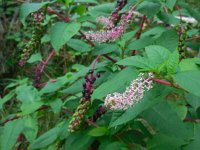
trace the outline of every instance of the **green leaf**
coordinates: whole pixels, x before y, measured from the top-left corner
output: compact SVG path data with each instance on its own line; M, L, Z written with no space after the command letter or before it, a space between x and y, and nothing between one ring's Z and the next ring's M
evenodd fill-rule
M191 71L198 70L196 71L200 70L200 68L196 63L196 61L200 60L200 58L186 58L188 59L184 59L180 62L179 66L180 68L180 71Z
M102 146L104 147L99 150L128 150L127 146L124 144L125 143L114 141L116 142L110 142L105 145Z
M49 82L44 86L45 87L40 90L40 94L42 95L46 93L51 93L56 91L62 87L65 85L63 84L65 84L69 81L67 77L66 79L66 76L62 76L64 77L60 77L56 79L56 82Z
M24 127L23 122L23 120L21 119L16 119L18 120L11 121L5 124L3 131L3 134L1 135L1 139L0 143L1 141L0 148L2 150L12 150L16 142L19 135L22 131Z
M89 131L88 135L96 137L102 136L107 134L108 132L108 128L106 127L97 127L99 128L95 128Z
M20 9L20 20L21 20L23 24L25 24L25 20L28 15L38 10L44 6L50 3L51 2L43 2L41 3L23 3Z
M147 56L150 63L154 65L154 67L160 67L161 65L162 64L168 59L170 55L170 51L167 49L161 46L156 45L153 45L146 47L145 50Z
M92 96L92 99L101 99L106 96L106 95L114 92L118 92L124 90L126 86L130 84L130 83L138 74L137 70L133 68L129 67L130 68L123 69L123 70L112 75L112 77L106 82L105 82L98 87L94 92Z
M200 96L199 88L200 86L200 71L183 71L185 72L180 72L174 75L173 76L174 79L177 84L184 89L197 96Z
M113 52L119 52L120 48L115 44L100 44L102 45L97 45L94 50L93 49L92 55L96 55L105 54Z
M155 40L155 44L158 45L162 46L166 48L172 52L177 49L178 45L178 40L179 42L178 37L178 35L176 30L175 29L171 29L169 30L168 30L162 33L160 37L159 37Z
M4 109L3 108L3 104L10 100L11 99L15 96L15 90L10 91L7 95L6 95L2 98L0 98L0 110Z
M57 22L51 29L50 35L51 43L57 54L58 54L59 51L62 46L68 41L76 34L77 34L81 26L81 24L77 22L75 23L69 23Z
M180 20L176 18L175 17L175 16L169 13L161 12L157 14L157 17L162 21L165 23L169 24L178 25L180 22Z
M35 114L31 115L28 115L23 118L24 124L24 128L23 133L28 141L31 142L33 142L37 136L38 130L37 115Z
M200 106L200 97L194 95L190 93L189 92L186 96L186 99L189 104L195 109L195 112Z
M115 127L119 125L124 124L132 120L145 110L151 107L157 103L161 100L163 99L166 94L165 90L164 92L164 87L158 86L156 87L155 87L151 90L147 92L146 93L144 97L141 101L141 102L136 104L132 107L131 107L127 110L123 112L115 112L113 113L111 121L109 126L111 127Z
M179 61L179 54L177 50L176 50L171 54L170 55L170 56L168 60L166 65L167 69L167 73L170 74L174 74L176 71L178 67Z
M151 45L154 41L152 37L150 36L142 36L139 40L133 39L135 40L131 41L131 43L127 46L128 50L138 50L144 48L149 45Z
M182 120L184 120L185 119L188 112L188 110L186 106L186 103L185 102L180 100L181 101L174 100L170 100L172 101L168 101L168 103L176 113L178 117Z
M170 150L168 149L174 150L179 148L183 143L184 142L176 137L172 137L161 133L159 133L155 135L151 138L150 137L147 143L147 149L150 150Z
M23 85L25 86L21 86L17 87L16 91L17 97L17 99L21 101L23 103L27 103L31 102L38 101L40 100L40 96L37 90L37 89L32 86Z
M150 68L152 67L149 61L149 60L146 59L146 58L139 56L135 55L137 56L132 56L121 60L117 62L118 65L129 66L134 66L136 67L145 69Z
M35 62L43 60L42 59L42 57L40 53L35 53L37 54L32 54L30 58L29 58L27 62L30 63L34 63Z
M195 123L194 126L194 131L193 129L194 135L192 139L193 139L189 144L184 147L183 146L183 150L198 150L200 146L200 124L199 123Z
M55 127L51 129L42 135L33 142L30 146L30 150L39 149L44 148L51 144L58 138L59 128L60 127Z
M175 5L177 0L172 0L174 1L170 0L167 0L166 2L166 6L172 11L174 7L174 5Z
M80 3L88 3L99 4L97 0L74 0L75 2Z
M72 134L67 138L64 149L69 150L88 150L90 146L94 140L91 136L88 136L86 132L78 132L73 134Z
M179 139L182 143L183 144L188 140L190 139L192 135L192 131L191 128L188 128L186 123L185 123L180 119L178 115L173 109L166 101L162 101L162 102L150 108L144 112L142 114L143 118L158 132L156 133L161 133L167 136L169 136L173 138L177 138L178 141Z
M26 85L22 86L17 87L16 91L17 97L17 99L21 101L22 103L21 107L22 113L23 115L31 113L38 109L39 107L43 105L43 102L39 100L41 100L38 90L33 87L34 86L29 86Z
M113 3L108 3L104 4L98 5L94 7L90 7L89 9L89 13L90 15L95 17L100 16L109 16L110 14L113 10L115 6L115 4Z
M145 1L139 5L137 9L137 10L143 14L144 14L149 17L151 17L158 13L160 11L161 5L161 4L157 2Z
M54 99L49 102L50 106L55 114L58 114L60 111L63 104L62 100L58 98Z
M68 46L75 50L79 52L86 52L90 51L92 47L88 44L82 41L83 40L74 39L70 39L67 43Z

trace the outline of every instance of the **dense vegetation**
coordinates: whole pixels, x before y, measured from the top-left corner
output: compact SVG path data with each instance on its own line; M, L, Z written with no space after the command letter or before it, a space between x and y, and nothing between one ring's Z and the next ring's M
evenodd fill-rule
M200 146L200 36L200 14L199 1L171 0L119 0L115 1L81 0L66 0L26 1L22 0L10 1L0 0L1 4L0 9L0 102L0 150L41 149L53 150L57 149L82 150L86 149L95 150L129 149L144 150L198 150Z

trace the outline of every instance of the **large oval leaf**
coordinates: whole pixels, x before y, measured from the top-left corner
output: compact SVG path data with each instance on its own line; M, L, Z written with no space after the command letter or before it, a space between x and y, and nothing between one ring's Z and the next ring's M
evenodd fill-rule
M56 52L57 53L59 52L60 48L76 34L79 30L81 26L81 24L76 22L77 23L67 23L59 22L55 24L51 29L50 36L50 40L52 45Z

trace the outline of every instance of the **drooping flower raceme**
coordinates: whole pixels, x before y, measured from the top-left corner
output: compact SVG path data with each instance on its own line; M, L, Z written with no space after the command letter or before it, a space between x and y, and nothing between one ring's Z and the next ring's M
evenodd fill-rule
M32 24L34 29L32 34L32 38L30 40L26 45L22 52L21 57L19 63L20 67L21 66L25 65L26 62L29 58L33 51L37 50L39 46L40 42L40 40L44 32L44 26L42 26L42 24L44 20L44 16L43 12L35 12L37 13L33 13L32 16L33 20Z
M152 77L153 79L153 73L149 73L147 78L146 79L143 73L140 73L137 79L133 80L129 87L127 87L124 93L118 93L108 94L106 98L105 99L104 105L109 109L114 110L125 110L132 106L133 106L141 100L144 96L145 91L149 91L152 87L153 89L153 83L151 79Z
M110 20L111 19L103 16L98 17L96 19L97 23L99 23L105 26L105 28L109 29L114 27L114 23Z
M114 24L109 18L101 17L97 18L97 22L99 22L105 25L106 25L107 29L100 31L95 32L91 31L90 31L85 34L87 39L89 39L93 41L96 41L100 43L108 42L106 41L112 42L114 41L123 35L129 26L130 23L133 19L134 14L133 11L135 8L135 6L132 7L132 8L123 15L122 16L120 22L116 25L118 26L114 26Z

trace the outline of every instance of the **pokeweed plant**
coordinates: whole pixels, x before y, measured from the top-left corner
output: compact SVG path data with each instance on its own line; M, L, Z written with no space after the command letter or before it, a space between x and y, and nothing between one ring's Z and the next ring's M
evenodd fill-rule
M20 20L28 27L27 20L35 20L33 35L27 44L19 62L20 66L26 65L27 60L35 68L34 79L22 77L13 81L6 87L0 100L1 121L0 126L0 149L4 150L17 149L77 149L83 150L88 149L158 149L165 150L172 149L197 150L200 146L200 121L199 117L200 95L199 89L200 85L199 25L200 17L198 12L183 1L143 0L121 0L111 3L105 3L94 0L60 0L32 3L22 3L20 10ZM60 73L55 64L65 68L65 73ZM43 60L40 55L49 55Z

